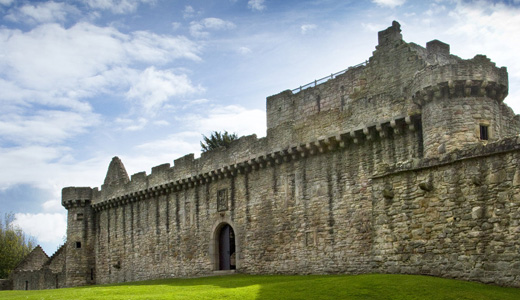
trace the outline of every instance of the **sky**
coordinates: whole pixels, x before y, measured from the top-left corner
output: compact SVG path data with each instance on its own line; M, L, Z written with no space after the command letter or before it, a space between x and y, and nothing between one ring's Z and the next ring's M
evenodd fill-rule
M377 32L386 29L395 20L400 23L404 40L424 46L428 41L437 39L450 44L452 53L466 60L483 53L499 66L507 66L509 74L509 95L505 102L520 114L520 61L516 52L520 47L520 0L498 1L469 1L447 0L426 1L394 0L351 1L313 0L106 0L31 1L0 0L0 214L14 212L16 225L35 238L49 256L66 240L66 211L61 205L61 188L69 186L100 187L112 157L120 156L129 175L143 171L150 173L151 168L191 153L199 156L201 135L224 130L242 135L266 136L265 98L285 90L294 88L368 60L377 45Z

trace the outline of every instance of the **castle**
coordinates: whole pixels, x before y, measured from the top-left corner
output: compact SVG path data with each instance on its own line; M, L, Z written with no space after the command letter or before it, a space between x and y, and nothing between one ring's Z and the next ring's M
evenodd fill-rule
M380 273L423 274L520 287L520 119L503 101L508 92L508 75L505 67L499 68L484 55L465 60L451 54L449 45L434 39L425 47L403 41L399 23L393 22L392 26L378 33L378 45L368 61L305 87L285 91L267 98L267 136L259 139L255 135L242 137L229 146L204 153L197 160L192 153L175 160L174 165L164 164L152 168L151 174L140 172L129 177L121 160L113 157L102 188L68 187L62 190L62 204L68 211L67 243L50 258L38 247L12 272L13 289L41 289L124 282L160 278L187 277L234 273L259 274L337 274Z

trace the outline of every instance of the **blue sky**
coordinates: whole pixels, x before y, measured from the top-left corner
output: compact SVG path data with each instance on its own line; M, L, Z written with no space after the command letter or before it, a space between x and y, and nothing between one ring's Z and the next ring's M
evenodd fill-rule
M451 53L466 59L484 53L500 66L508 66L510 85L507 102L516 112L520 112L520 61L516 52L520 47L520 1L420 1L398 0L348 1L316 0L283 1L267 0L194 0L190 1L136 0L105 0L27 1L0 0L0 167L0 212L16 213L16 223L36 238L50 256L62 242L66 228L66 211L60 205L61 189L66 186L101 186L111 157L118 155L123 161L129 174L145 171L189 153L199 156L201 134L208 134L213 130L226 130L243 135L254 134L265 136L265 97L291 89L364 61L369 58L377 43L377 32L390 26L393 20L400 21L404 40L424 46L429 40L438 39L451 45Z

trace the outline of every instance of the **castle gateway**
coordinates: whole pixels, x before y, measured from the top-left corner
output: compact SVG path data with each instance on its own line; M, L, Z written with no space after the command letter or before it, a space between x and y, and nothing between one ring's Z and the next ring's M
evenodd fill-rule
M38 247L13 274L14 289L51 288L122 282L161 278L201 276L237 272L251 274L295 274L380 273L425 274L520 287L520 137L520 119L503 101L508 92L508 73L481 54L467 61L450 54L449 45L437 40L427 43L426 48L402 40L400 25L395 21L391 27L379 33L379 42L368 62L331 76L328 80L292 91L288 90L267 98L267 136L259 139L254 135L242 137L227 147L203 153L197 160L192 153L176 160L173 166L166 164L154 167L151 174L137 173L129 178L121 160L116 157L110 163L105 181L101 188L69 187L63 189L62 203L68 210L67 243L50 259Z

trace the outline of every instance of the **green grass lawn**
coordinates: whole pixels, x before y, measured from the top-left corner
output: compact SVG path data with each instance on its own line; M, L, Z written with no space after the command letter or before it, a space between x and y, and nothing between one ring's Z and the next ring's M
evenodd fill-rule
M397 299L401 300L412 299L433 299L437 300L446 299L485 299L516 300L520 299L520 288L507 288L469 282L424 276L408 275L396 275L370 274L352 276L346 275L272 276L235 275L189 279L176 279L160 280L111 285L103 285L86 287L36 291L0 291L0 299L67 299L97 299L101 300L110 299L242 299Z

